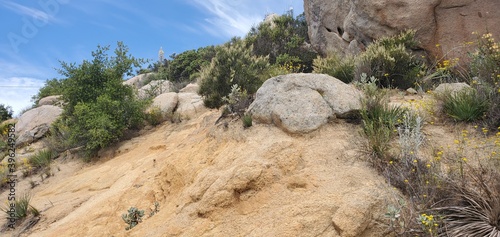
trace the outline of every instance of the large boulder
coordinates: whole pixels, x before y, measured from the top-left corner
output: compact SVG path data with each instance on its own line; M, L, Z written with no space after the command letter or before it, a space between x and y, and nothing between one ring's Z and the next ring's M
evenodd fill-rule
M144 73L146 74L141 74L131 78L123 82L124 85L129 85L134 87L137 89L141 88L142 87L146 84L146 80L147 81L149 76L153 74L154 73Z
M434 94L438 95L455 94L465 89L471 89L471 88L468 84L464 83L442 83L434 90Z
M184 118L193 118L203 112L206 111L203 100L201 96L195 93L178 93L178 103L176 112L179 113L180 116Z
M141 98L153 98L159 95L173 91L173 83L167 80L155 80L142 87L138 90L138 97Z
M22 114L15 126L18 139L17 137L16 145L21 146L35 141L43 137L49 130L52 123L60 116L63 111L63 109L59 107L51 105L42 105L42 106L29 110Z
M178 97L177 93L173 92L169 92L171 93L165 93L158 96L153 99L153 102L151 107L156 107L160 109L162 113L172 113L177 106L178 102Z
M496 0L432 0L426 1L404 0L304 0L304 7L311 43L319 53L326 54L332 51L355 54L361 51L374 40L386 36L394 35L406 29L417 29L417 38L421 43L421 47L439 59L444 55L449 58L464 56L465 48L459 46L466 42L474 40L476 36L472 35L473 30L479 33L491 32L494 38L500 38L500 32L497 27L500 23L500 1Z
M38 103L38 106L47 105L51 105L60 106L61 108L62 104L61 95L54 95L52 96L48 96L40 99Z
M195 83L190 83L180 90L179 89L179 93L198 93L199 89L199 85Z
M329 119L336 117L341 118L348 118L353 116L361 109L360 100L362 93L353 86L344 83L336 78L322 74L291 74L275 77L267 80L257 92L255 100L249 107L248 112L252 114L253 120L261 123L274 124L285 131L292 133L307 133L315 130L327 123Z

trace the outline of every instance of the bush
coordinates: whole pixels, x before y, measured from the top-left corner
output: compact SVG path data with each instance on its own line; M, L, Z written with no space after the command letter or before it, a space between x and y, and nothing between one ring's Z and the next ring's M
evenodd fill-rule
M43 169L49 167L52 161L57 155L57 153L51 150L47 149L39 151L34 155L29 158L29 164L37 168Z
M368 149L378 158L384 163L390 158L389 149L391 140L394 139L396 126L402 120L404 115L408 111L405 108L389 105L387 96L384 90L378 89L376 85L376 79L371 77L370 81L362 85L365 93L365 97L361 99L361 115L363 131L368 140ZM362 80L366 82L366 75L362 74ZM374 164L378 167L378 159Z
M123 221L130 226L126 227L126 230L130 230L131 229L141 222L142 222L142 218L144 215L144 210L140 210L134 207L131 207L128 211L128 213L122 215L122 217Z
M204 98L205 105L210 108L218 108L224 104L223 97L227 96L231 91L231 87L236 84L243 90L250 94L254 94L264 81L259 77L266 69L269 65L267 57L258 57L252 55L252 47L246 49L241 40L233 39L233 41L224 45L216 48L216 55L212 60L211 64L202 68L200 74L200 93Z
M207 46L209 47L200 48L197 50L188 50L183 52L179 54L174 54L170 56L171 60L168 61L168 65L166 68L166 72L168 80L178 83L185 82L192 82L192 75L196 73L204 66L209 65L212 59L215 55L216 51L214 46Z
M273 22L263 22L256 27L253 27L245 39L247 45L253 45L252 52L258 56L269 56L269 62L272 64L279 64L283 66L287 61L279 60L280 56L286 55L295 58L294 66L301 65L301 71L306 72L312 72L312 61L317 56L316 52L305 47L305 43L309 43L309 39L307 33L307 23L304 14L299 15L295 19L289 14L285 14L274 19Z
M143 120L146 102L137 100L131 87L123 84L123 75L131 73L134 66L139 66L142 60L131 57L128 53L128 48L119 42L115 52L115 57L108 57L106 52L110 47L100 47L94 52L92 61L84 61L79 65L63 63L59 73L67 77L64 81L63 99L66 103L63 114L61 119L57 121L55 127L66 128L66 134L59 134L69 138L70 147L83 146L90 156L98 150L120 139L126 129L139 127Z
M160 124L164 121L165 121L165 117L162 112L160 108L155 106L148 111L145 116L146 120L150 125L155 126L159 125Z
M13 111L11 107L9 106L5 106L4 104L0 104L0 123L6 120L11 119L13 115Z
M475 89L465 89L455 93L448 93L442 96L443 104L443 112L452 118L457 121L472 122L477 120L482 119L488 110L489 105L487 99L479 95Z
M38 93L31 98L35 105L38 105L39 100L45 97L55 95L60 95L63 93L64 89L64 80L59 80L55 78L54 79L48 80L45 81L45 85L41 88L39 89Z
M325 74L332 76L346 83L350 83L354 79L355 65L355 60L351 57L347 57L342 59L336 54L330 54L324 58L318 56L313 62L314 73L318 73Z
M416 31L410 30L393 37L382 38L369 45L364 53L360 57L360 63L359 67L361 71L365 73L369 76L373 76L379 79L379 85L386 88L392 87L401 89L405 89L414 86L421 74L421 71L424 67L423 62L412 54L411 50L417 46L417 42L414 38Z
M246 128L248 128L252 126L253 125L252 122L252 118L251 114L245 114L242 118L243 127Z
M486 97L490 103L485 117L485 121L488 126L493 129L500 126L500 50L499 46L490 33L487 33L478 38L477 43L477 50L471 54L471 73L476 80L472 83L481 97Z
M16 219L17 220L21 220L32 214L37 217L40 213L36 208L29 204L31 200L31 195L29 194L23 194L16 198L15 203L15 208L13 213L11 213L15 216L12 217ZM11 218L10 206L7 206L0 209L5 213L6 213L6 217L7 219Z

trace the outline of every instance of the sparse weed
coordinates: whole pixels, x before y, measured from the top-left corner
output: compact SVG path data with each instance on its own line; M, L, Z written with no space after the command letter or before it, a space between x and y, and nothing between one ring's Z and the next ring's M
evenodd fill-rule
M131 207L128 211L128 213L122 215L122 218L126 224L130 225L124 229L129 230L131 229L141 222L142 222L142 218L144 215L144 210L140 210L135 207Z

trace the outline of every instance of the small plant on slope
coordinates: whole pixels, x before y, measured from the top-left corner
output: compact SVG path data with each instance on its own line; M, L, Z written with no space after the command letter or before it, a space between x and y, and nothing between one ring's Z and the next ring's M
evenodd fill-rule
M142 218L144 215L144 210L140 210L135 207L131 207L128 211L128 213L122 215L122 217L123 221L130 226L126 227L126 230L130 230L131 229L141 222L142 222Z

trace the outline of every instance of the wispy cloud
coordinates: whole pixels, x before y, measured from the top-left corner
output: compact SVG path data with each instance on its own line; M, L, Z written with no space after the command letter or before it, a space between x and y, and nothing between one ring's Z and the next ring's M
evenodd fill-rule
M15 116L24 109L28 107L32 104L31 97L37 93L39 89L44 85L44 81L36 78L24 77L12 77L8 78L0 78L0 88L2 92L0 95L0 103L4 104L13 108Z
M254 26L263 20L265 15L271 13L276 13L280 14L284 12L294 5L292 0L275 0L271 1L265 0L190 0L189 2L207 13L208 17L201 23L204 30L210 34L225 38L236 36L243 36ZM303 8L298 1L295 5L299 6L300 10Z
M266 12L260 12L263 7L253 1L254 4L251 4L252 1L239 0L191 0L191 3L200 8L208 13L209 17L205 18L205 22L201 23L203 28L209 33L213 35L225 38L235 36L244 36L252 26L261 21Z
M37 21L51 23L62 23L62 21L56 18L55 15L58 12L46 12L42 10L36 8L30 7L16 3L12 1L8 1L2 0L0 3L6 8L22 16L24 16L36 19Z

